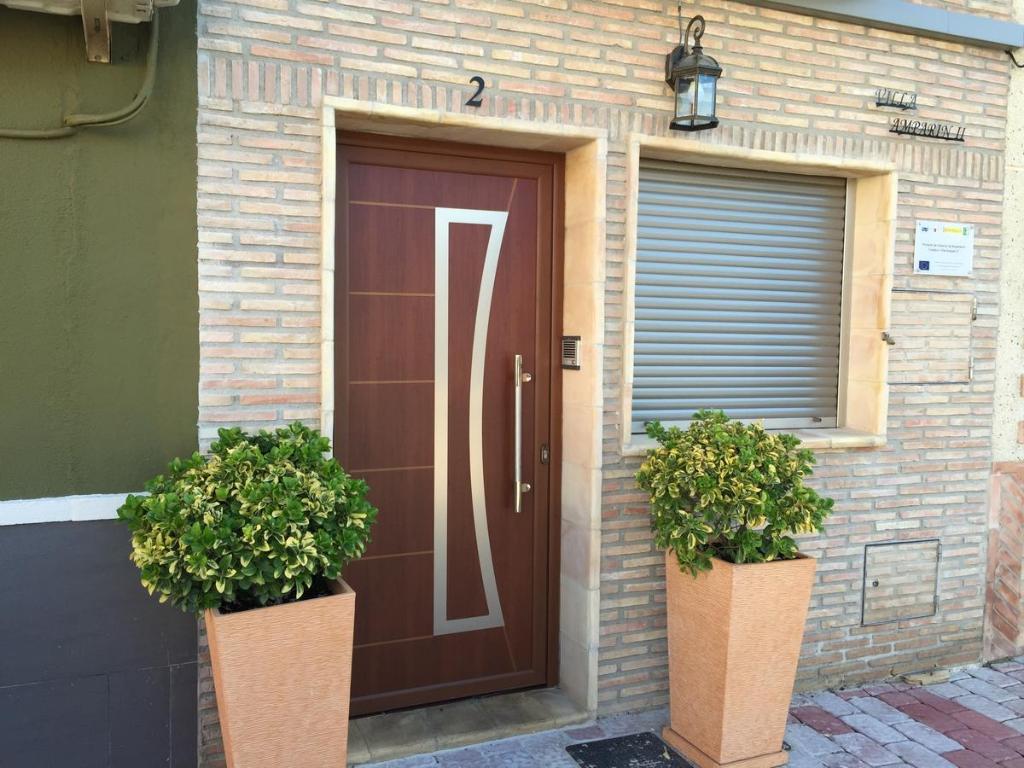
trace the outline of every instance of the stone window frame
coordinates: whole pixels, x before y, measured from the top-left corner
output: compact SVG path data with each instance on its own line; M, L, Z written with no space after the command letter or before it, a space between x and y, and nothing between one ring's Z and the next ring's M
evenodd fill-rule
M643 455L654 443L650 438L631 434L635 313L635 292L640 160L652 159L741 169L846 178L847 199L841 327L838 417L836 428L784 430L797 435L807 447L818 450L882 447L886 442L888 399L888 346L882 335L889 330L894 267L898 177L895 165L891 163L716 145L703 140L630 134L627 140L623 354L620 412L621 448L623 456Z

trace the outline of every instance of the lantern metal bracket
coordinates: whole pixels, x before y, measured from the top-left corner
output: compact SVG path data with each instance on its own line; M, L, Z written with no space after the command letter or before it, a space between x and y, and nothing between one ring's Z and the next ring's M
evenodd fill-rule
M693 52L698 53L702 51L701 39L707 26L703 15L696 15L690 19L684 31L683 26L682 3L678 3L678 10L680 37L679 43L666 57L665 80L667 84L672 85L674 81L673 74L674 70L682 60ZM695 26L699 27L693 33L694 42L692 51L689 45L689 40L691 32Z

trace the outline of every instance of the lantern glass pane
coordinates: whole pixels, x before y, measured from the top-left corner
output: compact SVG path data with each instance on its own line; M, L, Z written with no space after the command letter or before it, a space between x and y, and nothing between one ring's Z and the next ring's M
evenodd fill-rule
M677 120L689 120L694 113L695 84L694 81L688 78L677 78L675 87L676 93L676 100L675 115Z
M713 75L701 73L698 77L698 87L697 114L706 117L713 117L715 113L716 97L717 77Z

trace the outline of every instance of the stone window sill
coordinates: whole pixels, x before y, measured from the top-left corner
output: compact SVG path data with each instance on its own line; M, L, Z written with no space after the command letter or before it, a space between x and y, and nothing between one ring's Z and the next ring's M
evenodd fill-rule
M886 443L886 436L849 428L837 428L833 429L807 429L785 430L800 438L804 447L821 452L863 448L875 448L884 447ZM633 436L631 440L623 446L622 456L644 456L647 451L657 445L656 441L646 436Z

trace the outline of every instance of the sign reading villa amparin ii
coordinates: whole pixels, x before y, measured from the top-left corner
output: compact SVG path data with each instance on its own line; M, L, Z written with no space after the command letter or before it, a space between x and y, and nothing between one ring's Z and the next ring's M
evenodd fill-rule
M906 110L916 110L917 106L917 94L914 92L881 87L876 90L876 106L881 107L891 107Z
M891 122L889 132L894 134L915 136L961 142L965 141L965 130L964 126L959 127L937 122L930 122L921 120L898 117L894 117Z

